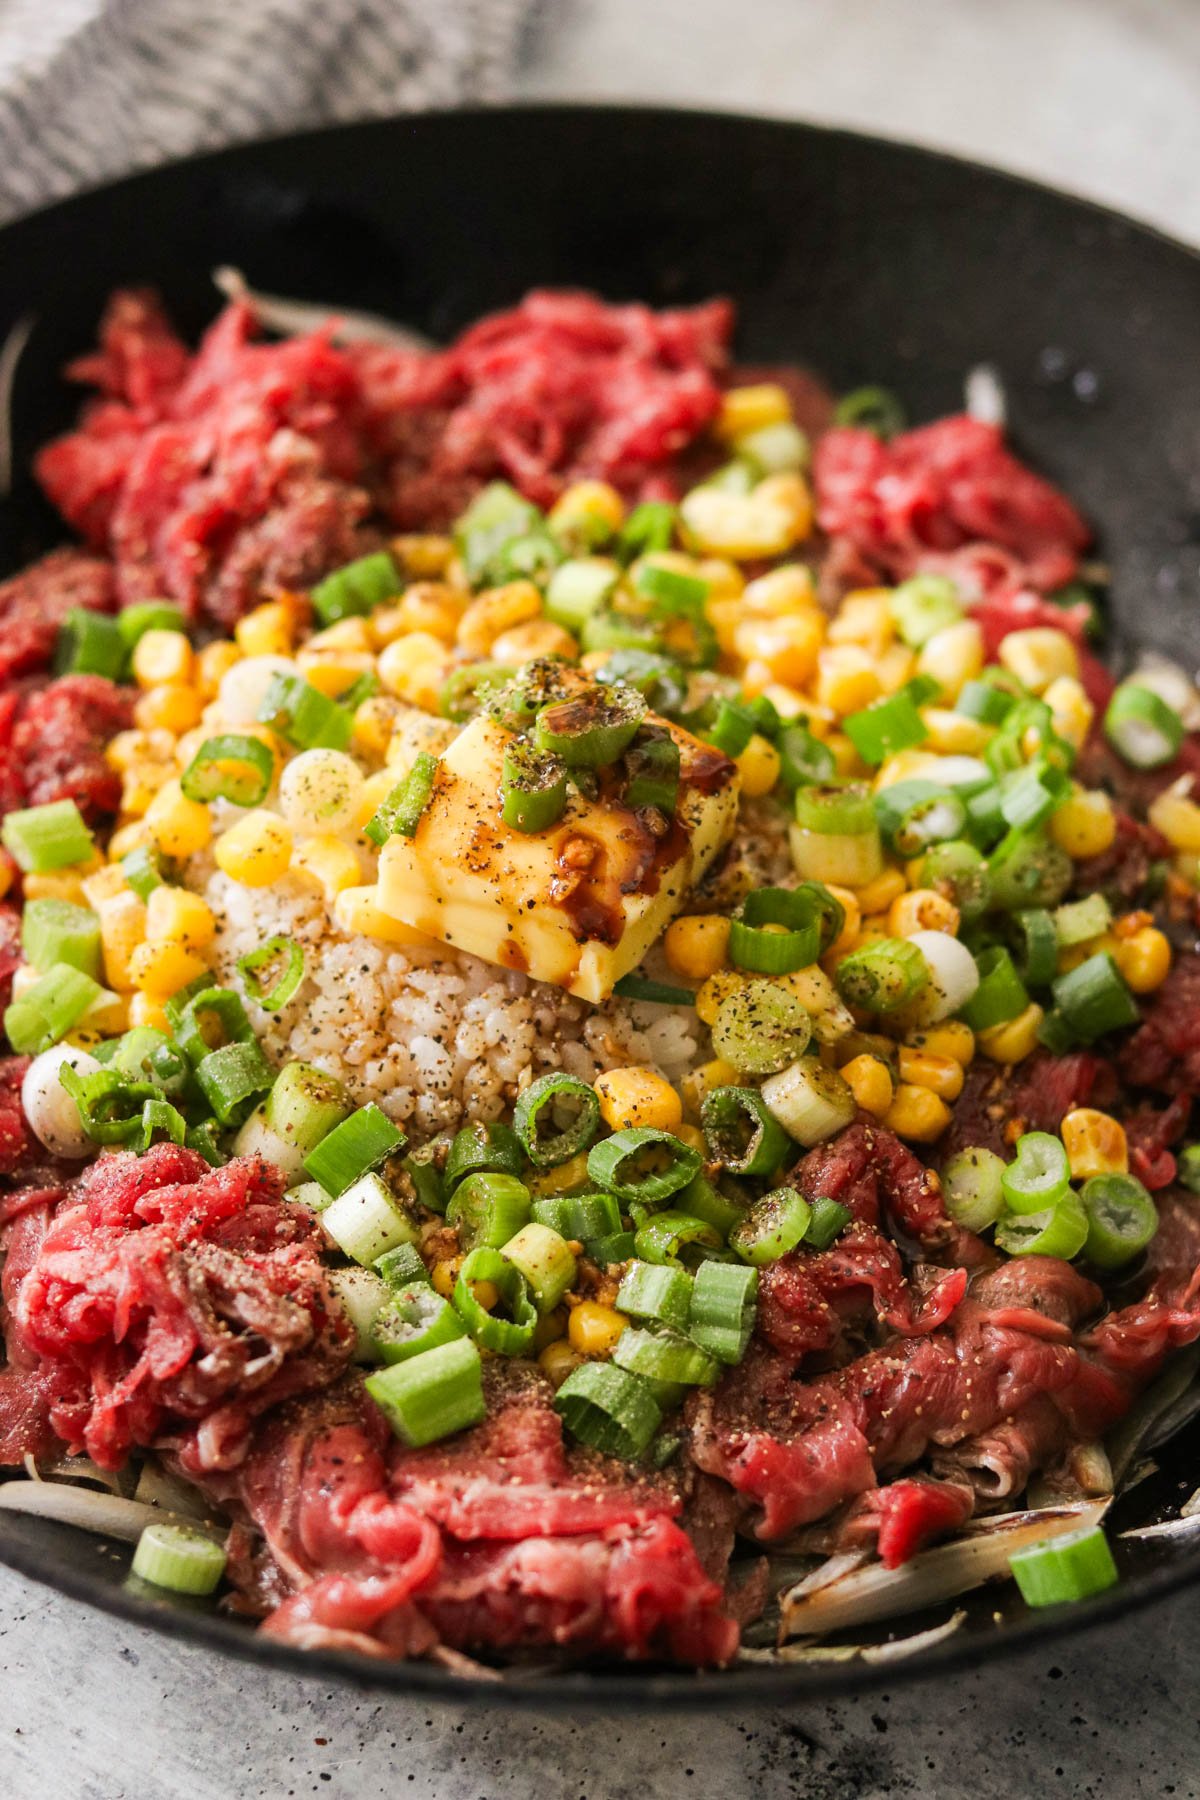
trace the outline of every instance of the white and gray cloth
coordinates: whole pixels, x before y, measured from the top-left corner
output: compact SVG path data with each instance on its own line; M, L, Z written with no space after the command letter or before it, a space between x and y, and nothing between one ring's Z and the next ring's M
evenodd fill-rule
M522 25L535 0L0 0L0 222L102 181L203 150L324 124L506 97Z

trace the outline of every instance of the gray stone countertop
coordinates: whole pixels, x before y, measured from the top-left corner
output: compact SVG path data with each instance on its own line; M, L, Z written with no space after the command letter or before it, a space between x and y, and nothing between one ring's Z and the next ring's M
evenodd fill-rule
M1139 1615L1121 1629L946 1680L776 1716L680 1715L579 1720L468 1710L341 1691L193 1650L90 1611L0 1570L0 1800L248 1800L316 1794L335 1800L502 1800L601 1800L803 1796L805 1800L969 1800L1129 1800L1198 1795L1196 1593ZM1010 167L1108 202L1200 243L1200 5L1188 0L763 0L741 10L731 49L728 0L548 0L530 40L519 91L528 97L660 100L803 117L920 140Z

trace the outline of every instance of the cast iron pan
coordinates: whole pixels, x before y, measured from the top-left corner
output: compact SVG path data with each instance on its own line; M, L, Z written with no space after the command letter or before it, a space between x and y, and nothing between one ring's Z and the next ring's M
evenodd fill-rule
M1096 520L1113 574L1113 623L1118 652L1139 640L1200 665L1200 257L1114 215L1025 182L928 152L811 127L679 111L535 108L429 116L314 133L203 158L82 196L0 233L0 333L30 310L39 320L20 368L15 401L17 467L72 416L76 398L57 377L63 361L90 344L105 296L115 285L154 283L186 331L197 332L216 310L209 270L232 262L264 289L389 314L441 339L535 285L587 286L609 297L671 304L728 292L739 304L741 357L807 363L838 390L873 381L896 388L918 420L960 407L964 371L985 360L1003 377L1016 443ZM124 1617L263 1662L392 1689L546 1706L777 1704L940 1672L1069 1631L1103 1626L1200 1574L1200 1553L1173 1552L1163 1539L1123 1555L1123 1585L1086 1606L1028 1616L1007 1587L979 1595L966 1628L936 1648L885 1670L854 1664L735 1669L720 1676L637 1670L523 1674L503 1686L462 1681L433 1666L288 1650L212 1613L163 1607L125 1588L126 1554L59 1525L0 1515L0 1558L26 1574ZM1159 1474L1122 1501L1116 1528L1157 1518L1200 1482L1200 1428L1172 1444ZM61 529L24 474L0 515L0 560L9 569L61 539Z

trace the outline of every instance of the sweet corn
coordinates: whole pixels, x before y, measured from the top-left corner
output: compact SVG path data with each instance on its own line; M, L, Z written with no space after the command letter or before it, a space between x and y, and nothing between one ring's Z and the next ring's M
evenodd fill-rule
M390 546L393 555L408 575L414 579L437 577L445 571L455 555L453 540L445 535L425 533L400 535L392 539Z
M397 704L393 698L381 695L373 695L360 704L353 715L352 748L364 757L381 761L385 755L394 729Z
M214 846L214 858L223 873L243 885L251 887L266 887L281 879L290 864L293 842L291 829L279 815L262 809L256 809L249 812L219 837Z
M1192 777L1185 777L1156 797L1148 809L1149 821L1176 850L1191 853L1200 852L1200 806L1191 797Z
M751 977L739 971L724 969L715 973L705 981L696 994L695 1004L697 1013L702 1023L710 1026L714 1023L721 1005L733 994L741 989Z
M326 900L330 903L342 892L361 883L362 873L358 858L351 846L333 834L318 834L298 841L293 847L291 867L312 879L321 890Z
M571 1310L568 1331L569 1346L582 1357L603 1357L609 1355L628 1323L626 1316L612 1308L585 1299Z
M620 495L611 485L602 481L590 479L574 483L566 489L550 510L548 522L552 530L557 531L585 526L592 521L598 521L612 532L618 531L624 521L624 504Z
M842 931L827 951L827 961L835 962L848 953L856 941L861 924L862 910L858 896L852 889L828 883L828 890L842 907L844 915Z
M916 653L901 643L892 643L876 659L876 669L882 694L886 697L896 692L913 677L916 669Z
M306 649L298 652L295 661L309 684L328 697L336 699L363 676L375 673L375 660L371 652L338 651L313 653Z
M1022 1061L1036 1049L1038 1040L1037 1034L1044 1016L1044 1009L1035 1002L1031 1002L1013 1019L976 1035L978 1049L990 1059L999 1063L1009 1065Z
M1095 710L1080 680L1070 676L1061 676L1052 681L1044 692L1042 698L1051 709L1053 723L1058 735L1080 750L1090 731Z
M879 678L870 652L859 644L826 644L817 654L816 696L819 702L841 717L862 709L879 697L881 690Z
M379 654L376 671L385 689L408 703L432 712L436 710L441 687L449 670L450 664L446 646L428 632L413 632L392 642Z
M689 979L704 981L725 967L727 956L730 921L726 916L719 914L696 914L676 918L668 928L663 941L666 959L673 973Z
M786 389L775 383L758 383L728 390L723 396L715 427L717 435L725 442L733 442L749 433L774 424L789 422L792 418L792 408Z
M680 1096L672 1085L650 1068L632 1066L610 1070L600 1075L594 1083L602 1117L612 1131L628 1128L651 1128L674 1132L682 1122L683 1112Z
M543 1348L538 1358L539 1368L557 1390L584 1358L571 1345L567 1339L561 1338Z
M729 559L720 557L701 558L695 565L695 574L708 584L708 599L720 602L731 600L741 600L746 590L746 581L741 569Z
M964 1069L962 1064L952 1056L936 1054L926 1049L903 1045L899 1049L899 1070L902 1081L930 1090L943 1100L951 1102L959 1096L964 1084Z
M994 728L965 715L937 707L927 707L921 715L926 728L928 747L940 755L978 755L985 749L993 734Z
M1069 796L1050 817L1049 832L1053 840L1074 859L1080 860L1101 854L1112 846L1116 836L1116 820L1110 796L1102 790L1080 790Z
M194 654L190 643L184 632L155 628L144 632L135 645L132 657L132 671L139 687L146 689L170 682L187 682L192 677Z
M291 611L284 603L276 601L258 606L239 620L234 629L234 635L237 646L243 656L274 655L287 656L291 653L293 642L293 623Z
M934 1056L954 1059L965 1069L973 1061L975 1050L975 1037L971 1028L962 1020L948 1020L914 1035L911 1041L912 1046Z
M160 730L179 735L193 728L199 722L203 708L203 700L196 687L180 682L169 682L147 689L135 703L133 713L135 724L146 733Z
M1102 953L1115 954L1118 946L1118 941L1114 934L1106 931L1086 941L1061 948L1058 953L1058 970L1060 975L1076 968L1096 954Z
M134 850L153 845L153 834L142 818L126 822L115 831L109 841L109 856L115 863Z
M716 1088L726 1086L738 1086L743 1084L741 1075L733 1066L720 1058L715 1058L691 1070L682 1078L681 1091L686 1111L698 1118L704 1099Z
M122 773L141 764L156 762L169 763L175 752L175 739L172 731L160 729L124 730L116 735L105 745L104 758L110 767Z
M1148 994L1161 987L1169 972L1171 961L1171 948L1169 940L1162 931L1147 924L1126 938L1118 935L1113 954L1119 970L1131 990L1137 994Z
M592 1186L587 1167L587 1152L580 1152L563 1163L541 1173L531 1173L524 1179L535 1197L574 1193Z
M146 809L145 820L155 842L165 855L183 860L204 848L212 838L212 822L208 807L184 796L178 780L170 780L160 788Z
M126 889L100 902L97 908L106 986L119 991L130 991L135 985L131 968L131 958L138 947L145 941L147 914L146 904L130 890Z
M741 595L741 606L744 616L751 618L778 617L817 607L817 597L811 572L806 564L794 563L779 566L747 583Z
M569 661L577 660L580 645L567 629L549 619L537 617L501 633L493 642L490 653L492 659L504 665L518 666L527 661L539 658L564 658Z
M400 775L397 767L390 765L366 778L361 791L355 817L355 825L360 830L367 824L395 787Z
M889 868L884 870L874 879L857 890L856 896L861 918L884 912L906 892L905 878L900 870Z
M216 698L223 677L241 658L241 652L235 643L225 638L212 641L194 654L193 674L196 686L203 700L210 701Z
M955 936L960 923L960 910L949 899L934 889L920 888L904 893L893 902L888 913L888 924L891 934L898 937L907 937L918 931L941 931Z
M860 590L849 594L844 598L838 612L829 622L828 635L830 643L861 646L876 660L894 643L895 626L890 611L888 590Z
M811 532L813 513L811 496L804 480L796 474L769 476L745 496L712 486L695 487L680 504L680 516L689 537L700 554L730 557L737 561L785 555Z
M755 798L769 794L779 778L781 760L778 752L770 741L759 733L754 733L744 751L735 760L741 779L741 792L748 797Z
M456 640L459 646L472 657L488 656L497 637L516 626L537 618L542 612L542 596L533 581L519 580L482 592L466 609L457 623Z
M998 661L1033 692L1040 695L1059 677L1078 678L1079 660L1074 642L1066 632L1054 627L1036 627L1008 632L998 647Z
M901 1137L917 1143L933 1143L950 1123L951 1115L948 1106L932 1089L902 1081L896 1087L893 1102L884 1117L884 1125Z
M332 903L333 916L340 928L347 933L371 937L387 943L431 947L435 941L387 913L379 905L377 884L345 888L338 893Z
M1124 1127L1107 1113L1091 1108L1078 1108L1067 1113L1061 1123L1060 1134L1069 1159L1072 1180L1083 1180L1095 1175L1127 1172L1129 1165L1127 1136Z
M129 976L134 987L163 1001L207 971L202 957L177 942L171 941L147 942L137 945L129 957Z
M121 1033L128 1029L130 997L126 993L103 993L87 1010L85 1030L96 1032L103 1038Z
M881 1119L886 1116L893 1104L895 1090L891 1074L886 1064L872 1055L863 1052L841 1066L841 1073L849 1085L859 1107Z
M454 1290L461 1258L450 1258L437 1261L430 1270L431 1282L436 1292L445 1299L450 1299Z
M81 866L69 866L57 870L26 874L23 884L24 898L28 900L56 898L70 901L75 904L85 904L85 879Z
M813 676L824 635L823 619L814 609L770 619L745 619L734 631L734 645L737 655L747 662L743 685L760 691L769 683L777 681L802 688ZM759 680L753 672L758 664L766 679Z
M189 951L201 951L212 943L216 933L216 921L211 909L201 897L186 890L163 883L151 891L146 902L146 937L151 942L176 941Z
M984 666L984 643L981 629L976 621L965 619L933 634L921 648L916 661L917 673L929 675L938 682L944 701L952 704L967 681L979 676Z
M151 993L140 991L130 995L128 1002L128 1022L130 1028L150 1027L170 1035L172 1028L170 1019L161 1000Z

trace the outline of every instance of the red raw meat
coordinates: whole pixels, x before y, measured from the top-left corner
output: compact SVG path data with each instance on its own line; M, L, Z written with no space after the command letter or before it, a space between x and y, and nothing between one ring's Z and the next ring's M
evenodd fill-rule
M906 1477L863 1495L838 1530L837 1539L838 1549L874 1546L886 1568L898 1567L931 1542L958 1529L974 1512L974 1495L970 1487L960 1481L948 1481L925 1476Z
M825 1195L848 1207L855 1219L868 1226L878 1225L882 1209L892 1227L921 1244L929 1253L945 1253L952 1249L959 1261L972 1262L978 1241L953 1223L946 1214L937 1175L930 1170L892 1133L868 1115L864 1114L835 1138L818 1145L803 1158L789 1178L808 1200Z
M977 1146L1010 1158L1015 1137L1027 1129L1057 1132L1066 1113L1080 1106L1106 1107L1116 1099L1116 1081L1110 1065L1088 1050L1056 1056L1040 1050L1014 1069L999 1067L981 1058L967 1070L962 1092L952 1108L951 1124L937 1146L943 1160L960 1150Z
M115 607L115 587L112 566L99 558L71 548L55 551L0 585L0 687L4 687L16 677L47 670L54 653L59 626L67 612L75 608L110 613Z
M967 1270L955 1269L942 1277L927 1296L918 1297L906 1279L897 1247L874 1227L857 1222L851 1225L828 1251L791 1253L766 1266L760 1273L758 1296L758 1330L775 1349L797 1357L838 1347L847 1325L860 1325L873 1316L899 1334L918 1335L942 1325L966 1292Z
M23 786L23 805L39 805L62 799L74 799L89 823L119 809L122 785L120 775L108 763L103 753L108 740L131 723L133 692L97 675L64 676L22 699L12 734L12 755Z
M1176 957L1162 987L1147 1001L1141 1026L1122 1044L1117 1060L1123 1078L1136 1087L1154 1088L1169 1093L1179 1091L1200 1092L1200 954L1188 951Z

